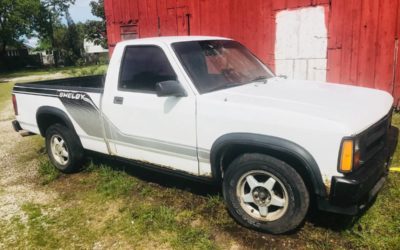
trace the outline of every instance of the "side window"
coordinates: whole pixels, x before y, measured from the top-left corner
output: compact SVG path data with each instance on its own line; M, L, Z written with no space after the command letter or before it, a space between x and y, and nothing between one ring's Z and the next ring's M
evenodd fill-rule
M123 91L155 92L155 85L159 82L171 80L177 80L176 75L163 51L159 47L153 46L131 46L126 48L121 67L121 72L119 82L119 89Z

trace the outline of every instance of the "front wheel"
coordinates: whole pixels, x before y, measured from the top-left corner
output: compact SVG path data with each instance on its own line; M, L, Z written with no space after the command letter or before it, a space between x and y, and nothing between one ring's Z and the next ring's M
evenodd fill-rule
M82 147L79 140L75 133L68 128L60 124L54 124L47 129L46 134L46 144L47 152L51 162L56 168L62 172L67 173L72 173L77 171L81 169L82 164L84 155Z
M241 224L247 227L270 233L277 234L284 233L292 230L299 226L304 219L308 210L309 204L309 195L303 180L297 172L290 166L284 162L270 156L259 154L244 154L233 161L228 168L225 174L223 184L223 193L230 212L235 219Z

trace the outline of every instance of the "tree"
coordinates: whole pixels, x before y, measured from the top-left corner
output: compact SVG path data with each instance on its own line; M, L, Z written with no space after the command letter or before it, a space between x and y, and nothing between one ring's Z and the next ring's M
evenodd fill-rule
M42 41L43 40L48 41L50 46L53 53L55 65L58 66L59 55L60 51L57 49L59 48L56 43L55 30L58 26L59 28L61 24L60 18L66 15L69 9L70 5L75 3L75 0L42 0L38 17L36 21L37 30Z
M50 51L52 50L57 51L59 58L58 64L62 60L65 65L76 65L82 57L83 45L84 38L85 34L84 32L85 28L83 23L74 23L67 11L66 15L67 25L60 23L53 25L53 42L51 42L49 38L41 38L38 45L37 50L40 51Z
M33 26L34 20L38 13L40 5L40 0L0 0L0 59L4 57L6 51L6 47L10 45L16 45L21 44L21 37L26 36L28 37L32 35L33 31Z
M75 23L72 19L68 11L66 11L67 29L67 33L65 39L65 43L64 43L66 46L65 51L67 52L66 56L69 61L70 64L74 64L82 57L83 43L83 37L79 31L79 26L75 24Z
M93 15L100 18L102 20L98 21L90 20L85 23L86 29L86 38L90 41L94 42L94 44L99 45L100 45L104 48L107 48L108 46L107 38L106 21L104 6L104 0L99 0L97 1L91 1L90 4L92 10L91 11Z

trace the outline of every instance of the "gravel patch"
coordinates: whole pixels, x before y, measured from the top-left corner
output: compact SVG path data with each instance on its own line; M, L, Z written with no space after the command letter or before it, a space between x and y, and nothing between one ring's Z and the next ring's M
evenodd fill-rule
M34 182L35 177L37 177L37 170L38 162L34 160L27 163L19 163L16 159L19 153L13 153L18 144L24 140L29 144L29 139L21 137L19 134L14 131L11 125L11 121L13 117L11 105L9 103L1 113L0 128L0 220L9 220L15 216L23 218L26 217L21 209L22 205L27 203L44 204L42 205L48 204L53 201L57 197L56 193L50 191L44 187L40 186Z

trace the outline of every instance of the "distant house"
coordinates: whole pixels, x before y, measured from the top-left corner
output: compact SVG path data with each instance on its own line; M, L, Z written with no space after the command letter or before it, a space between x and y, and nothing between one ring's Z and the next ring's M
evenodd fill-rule
M84 49L86 54L95 54L108 53L108 49L104 49L101 45L97 45L93 42L85 39L84 42Z
M42 60L40 56L41 55L36 55L34 52L34 48L31 46L27 44L20 44L22 45L14 46L7 46L6 49L6 56L2 62L0 62L0 67L4 68L5 69L11 69L27 67L38 67L42 65Z
M32 53L32 54L39 55L42 61L42 63L45 67L46 66L54 65L54 57L51 50L38 50L33 52Z
M86 62L96 63L100 63L103 59L106 60L108 59L108 49L104 49L101 45L97 45L93 42L85 39L84 42L84 46L85 56Z
M23 45L17 47L11 46L7 46L6 49L6 56L9 57L13 57L28 56L33 51L33 47L27 44L23 44Z

